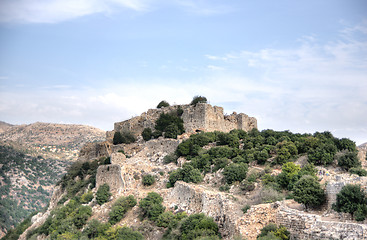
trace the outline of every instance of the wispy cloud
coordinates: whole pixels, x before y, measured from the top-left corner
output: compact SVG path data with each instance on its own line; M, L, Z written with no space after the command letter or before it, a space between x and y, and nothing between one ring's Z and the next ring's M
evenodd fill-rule
M18 1L10 0L2 0L0 3L0 22L41 23L54 23L72 19L79 17L97 13L102 13L109 14L119 8L125 8L140 12L148 10L147 0L16 0Z
M244 51L217 56L208 54L204 56L220 67L225 67L226 71L221 74L226 77L225 84L233 77L240 76L248 80L242 82L242 87L246 88L246 84L253 83L258 86L267 86L267 88L255 90L244 94L238 98L238 102L243 102L241 107L244 112L251 112L260 118L259 124L260 128L290 129L294 131L306 132L320 130L335 130L336 134L347 136L354 135L361 139L366 126L367 112L367 30L367 21L355 26L349 26L340 31L339 37L332 41L321 43L316 36L303 37L296 48L280 49L273 48L261 49L257 51ZM237 80L237 84L241 85L241 80ZM274 88L270 92L264 89ZM366 141L367 136L363 136Z
M174 0L170 2L166 2L159 0L15 0L0 0L0 22L33 23L56 23L73 19L93 14L101 13L107 15L118 12L125 9L137 12L147 12L155 10L168 5L174 6L183 11L189 12L198 15L208 16L227 13L233 11L229 6L206 0L195 1L187 0Z

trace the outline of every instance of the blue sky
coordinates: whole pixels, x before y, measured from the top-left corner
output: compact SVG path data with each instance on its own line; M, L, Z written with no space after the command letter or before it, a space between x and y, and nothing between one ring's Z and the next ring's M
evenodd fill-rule
M259 129L289 130L296 132L330 131L336 136L349 138L360 144L367 141L367 2L363 0L258 1L178 0L165 1L161 0L0 0L0 120L15 124L28 123L39 121L47 122L87 124L111 131L114 122L121 121L140 114L148 109L154 108L163 98L172 104L188 104L194 95L205 95L212 105L223 106L225 113L243 112L258 119Z

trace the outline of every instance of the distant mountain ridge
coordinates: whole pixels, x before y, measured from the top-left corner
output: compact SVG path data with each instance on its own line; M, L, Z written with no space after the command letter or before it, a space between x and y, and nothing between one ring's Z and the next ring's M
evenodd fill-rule
M41 145L53 145L62 146L70 148L80 149L81 146L88 142L101 141L105 139L105 131L94 127L84 125L70 124L63 124L47 123L37 122L32 124L14 125L15 126L5 123L0 123L0 126L5 125L3 126L11 125L0 129L6 129L2 132L0 132L0 140L5 141L10 141L17 142L22 144Z
M0 133L2 133L10 128L14 126L14 125L1 121L0 122Z

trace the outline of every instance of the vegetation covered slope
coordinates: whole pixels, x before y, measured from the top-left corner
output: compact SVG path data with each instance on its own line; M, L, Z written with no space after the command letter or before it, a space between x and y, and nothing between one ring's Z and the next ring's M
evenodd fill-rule
M42 157L33 157L25 154L15 149L11 146L0 144L0 227L2 232L16 225L33 212L38 211L47 206L49 200L52 193L54 184L65 172L64 169L69 164L65 161L50 159L46 159Z
M344 138L336 138L329 132L309 134L295 134L288 131L281 132L270 130L259 131L254 129L249 132L234 130L229 133L213 132L194 134L179 145L174 154L169 155L164 158L165 165L179 160L180 167L172 167L169 173L161 172L162 179L168 180L167 188L173 187L178 180L200 184L208 186L215 182L214 187L221 191L229 191L236 194L233 199L246 199L247 193L253 191L259 184L264 190L260 196L263 202L271 202L288 198L292 198L310 208L320 207L325 201L325 192L316 175L316 166L331 167L337 168L341 171L354 171L361 168L354 141ZM109 158L103 158L87 162L76 162L58 184L64 189L65 194L42 225L28 232L28 237L34 239L39 235L45 235L52 239L143 239L145 231L152 231L158 228L158 232L164 232L160 239L221 239L216 222L204 215L198 214L188 215L182 212L175 212L163 205L164 199L160 194L153 191L137 199L134 195L116 197L109 192L109 186L105 184L96 189L96 170L101 165L110 164ZM283 234L287 240L286 229L280 226L266 232L262 239L274 236L273 240ZM153 190L158 184L150 180L146 174L141 180L137 174L134 179L142 183L142 188L149 188ZM363 200L357 207L356 213L358 221L366 216ZM137 224L131 228L121 226L121 221L126 215L130 216L129 220ZM98 219L98 211L108 211L108 220L104 217ZM128 146L116 142L116 150ZM141 139L140 142L130 144L141 144L145 142ZM306 160L301 163L297 162L300 158ZM146 138L147 141L158 141L150 138ZM163 187L155 191L164 192ZM232 192L236 187L240 192ZM244 206L244 213L249 206ZM208 174L217 179L209 178ZM264 169L259 172L255 169ZM168 179L162 176L169 175ZM152 165L163 163L156 162Z

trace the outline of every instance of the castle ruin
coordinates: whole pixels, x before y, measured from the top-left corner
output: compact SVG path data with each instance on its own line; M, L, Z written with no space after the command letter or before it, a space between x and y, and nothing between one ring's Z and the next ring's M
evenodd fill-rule
M149 128L154 129L155 123L161 113L168 113L181 108L183 112L181 116L183 120L186 133L192 133L198 131L203 131L207 132L216 131L228 132L234 129L241 129L247 131L257 127L257 122L256 118L247 115L243 113L237 114L235 112L229 115L224 115L222 107L214 106L204 103L198 103L195 105L178 105L156 109L150 109L139 116L120 122L116 122L114 125L114 130L107 133L107 139L112 140L114 132L119 132L130 131L136 136L140 135L144 128Z

